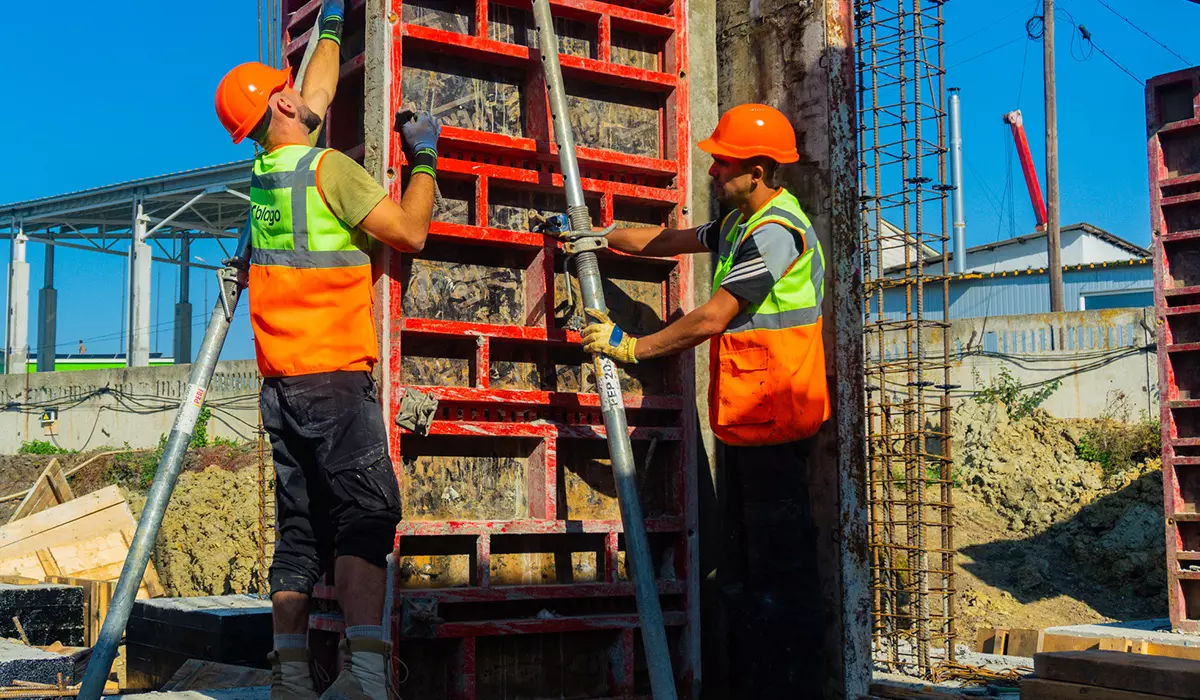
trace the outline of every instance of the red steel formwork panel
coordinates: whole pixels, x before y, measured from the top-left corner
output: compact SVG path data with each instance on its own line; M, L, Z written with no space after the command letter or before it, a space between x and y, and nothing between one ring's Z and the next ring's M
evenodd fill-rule
M1200 424L1200 67L1154 77L1146 87L1150 190L1155 272L1155 294L1161 414L1169 608L1173 627L1186 632L1200 632Z
M405 698L623 698L649 695L633 590L625 565L622 530L591 362L578 343L583 319L577 284L569 286L560 245L530 230L534 215L566 210L529 0L361 0L352 3L343 44L342 80L327 122L329 144L360 160L399 198L408 175L399 139L389 135L391 114L403 108L429 109L443 121L438 182L443 196L424 251L412 255L383 251L376 298L384 355L379 371L382 403L393 417L407 387L433 395L441 402L429 435L414 435L392 425L390 441L405 513L397 537L399 564L392 624L409 678L398 688ZM590 0L552 0L585 192L596 223L687 226L688 112L686 0L643 0L617 4ZM688 354L622 368L622 382L646 520L681 697L699 689L699 627L694 370ZM692 269L688 259L640 259L608 252L600 257L607 299L616 322L637 335L650 333L690 310ZM294 67L300 61L321 1L284 0L285 56ZM337 614L317 613L313 626L340 632ZM331 589L316 594L332 612Z

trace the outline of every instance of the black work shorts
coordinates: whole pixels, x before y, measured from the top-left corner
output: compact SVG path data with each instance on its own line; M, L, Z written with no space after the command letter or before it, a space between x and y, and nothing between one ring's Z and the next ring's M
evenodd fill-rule
M332 569L332 561L339 556L356 556L382 568L394 546L396 527L401 518L399 489L388 452L386 429L373 378L365 371L352 371L264 379L260 399L263 425L271 440L276 474L277 541L270 571L271 590L310 593L315 583Z

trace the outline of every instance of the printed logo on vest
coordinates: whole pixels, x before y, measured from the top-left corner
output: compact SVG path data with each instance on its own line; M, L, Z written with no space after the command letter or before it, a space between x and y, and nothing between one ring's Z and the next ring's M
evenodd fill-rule
M268 226L272 226L281 220L281 212L278 208L265 206L253 203L252 208L254 219Z

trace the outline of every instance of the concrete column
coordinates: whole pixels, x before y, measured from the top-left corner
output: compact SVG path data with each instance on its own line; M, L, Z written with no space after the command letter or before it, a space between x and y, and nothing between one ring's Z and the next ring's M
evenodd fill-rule
M180 271L178 301L175 307L173 356L175 364L187 364L191 362L192 354L192 306L189 302L190 268L190 239L185 231L181 240Z
M127 366L142 367L149 365L152 290L151 283L151 247L146 241L147 222L142 201L139 197L134 204L133 238L130 249L130 283L129 348L127 356Z
M44 284L39 293L38 348L37 371L42 372L51 372L55 370L57 324L56 320L57 306L57 291L54 284L55 246L48 243L45 247L44 276Z
M14 236L12 240L8 284L7 335L5 366L5 372L9 374L22 374L27 372L26 364L28 357L29 288L30 276L28 263L26 259L27 239L23 230L23 224L18 220L13 223Z
M826 675L812 680L822 685L825 698L851 698L866 695L871 675L866 515L865 504L865 440L861 324L862 306L859 232L856 111L854 87L853 4L850 0L814 0L802 3L791 0L716 0L718 102L721 112L743 103L764 103L785 112L796 131L800 162L780 168L780 182L794 194L810 218L823 247L827 273L823 308L826 373L834 415L823 426L809 459L811 503L818 537L818 565L827 620L825 639Z

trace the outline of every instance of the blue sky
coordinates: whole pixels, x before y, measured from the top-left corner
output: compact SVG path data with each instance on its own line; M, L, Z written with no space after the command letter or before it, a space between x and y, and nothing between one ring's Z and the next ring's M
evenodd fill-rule
M0 111L0 131L6 135L7 168L0 175L0 202L12 202L241 159L253 154L250 145L233 146L213 115L213 91L223 72L236 63L258 58L256 4L245 0L213 0L185 7L173 2L127 0L119 9L89 1L60 1L52 21L36 13L17 13L0 49L0 65L19 67L5 74L11 108ZM1088 59L1074 24L1086 25L1096 45L1143 79L1186 65L1116 16L1098 0L1059 0L1057 67L1058 73L1062 223L1087 221L1144 246L1150 242L1143 87L1093 49ZM953 0L945 5L947 85L962 88L968 244L975 245L1030 231L1035 221L1016 159L1008 168L1011 136L1000 115L1017 107L1023 111L1039 174L1044 179L1041 43L1025 39L1025 22L1035 11L1034 0ZM60 351L71 351L81 337L93 353L119 351L124 259L60 249L57 259ZM1200 63L1193 32L1200 23L1200 5L1182 0L1103 0L1192 63ZM159 290L152 312L152 348L170 353L175 269L155 264L154 287ZM229 359L254 356L244 305L222 357ZM211 273L196 270L191 287L195 314L205 313L214 291ZM42 246L30 245L33 307L42 281ZM193 254L215 262L220 252L197 245ZM7 262L8 245L1 243L0 257ZM31 324L30 343L36 344L36 324ZM194 329L197 345L204 327Z

